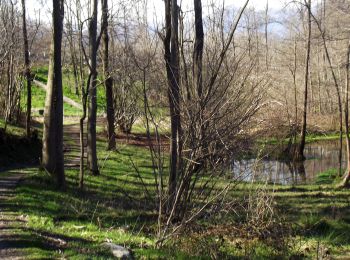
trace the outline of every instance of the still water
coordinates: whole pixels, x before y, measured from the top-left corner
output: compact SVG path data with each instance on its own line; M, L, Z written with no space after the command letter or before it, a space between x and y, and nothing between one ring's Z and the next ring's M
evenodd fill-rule
M280 184L312 184L319 173L332 169L338 169L339 165L338 163L339 151L339 142L335 141L324 141L315 143L307 144L305 148L305 154L306 160L302 163L295 164L289 162L267 159L253 159L237 161L234 161L233 166L233 173L235 178L245 181L253 181L266 182ZM342 160L342 167L345 168L345 145L343 145Z

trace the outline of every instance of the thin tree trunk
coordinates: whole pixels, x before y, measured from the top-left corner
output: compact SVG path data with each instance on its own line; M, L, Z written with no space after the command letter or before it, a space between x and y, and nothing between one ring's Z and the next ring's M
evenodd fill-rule
M102 0L102 8L103 16L102 20L104 30L103 35L104 50L103 55L103 64L104 70L106 98L107 125L108 131L108 150L112 150L116 148L115 133L114 115L113 94L113 78L110 72L109 63L109 45L108 22L108 0Z
M177 184L178 170L178 142L181 137L179 136L180 120L179 76L178 41L178 8L176 0L165 0L165 7L166 34L164 39L165 57L167 75L168 85L168 94L171 123L171 132L170 155L170 168L168 186L168 197L169 195L167 210L169 211L172 209L175 198Z
M27 98L26 129L26 133L28 138L30 137L31 117L31 71L30 67L29 48L27 32L26 13L26 9L25 0L22 0L22 16L23 28L24 52L25 72L26 81L27 85Z
M310 54L311 46L311 0L308 0L307 6L308 14L308 34L306 50L306 57L304 85L304 99L303 114L303 118L302 125L300 142L295 159L301 161L305 159L304 152L306 135L307 119L307 113L308 93L308 89L309 79L308 81L309 73Z
M83 34L81 24L81 18L80 13L81 12L77 11L77 22L79 30L79 72L81 88L81 99L83 107L83 113L81 117L79 122L80 134L80 160L79 183L79 189L82 191L84 188L84 155L85 151L84 136L84 122L86 118L87 114L87 104L90 82L91 78L91 74L90 73L86 84L86 90L85 87L84 77L83 62L83 51L84 53L83 46ZM76 1L76 7L78 11L80 2Z
M318 102L319 106L318 107L319 114L322 114L323 109L322 108L321 88L321 79L320 70L318 67L317 72L318 89L318 100L319 98ZM319 48L317 45L317 63L320 64L320 57Z
M350 85L349 79L350 81L349 71L350 63L349 65L350 55L350 42L349 42L347 55L346 66L346 85L345 94L346 92L345 105L344 111L345 117L345 127L346 139L347 155L346 160L347 158L347 169L343 181L341 185L342 186L344 187L349 185L350 177L350 146L349 125L349 83Z
M64 164L63 147L63 101L62 78L61 45L62 46L63 19L64 15L64 0L53 0L53 37L51 45L50 65L49 68L46 99L45 104L44 123L42 159L42 165L48 172L56 177L58 187L63 188L65 185Z
M82 117L81 117L79 122L80 132L80 163L79 182L79 189L82 190L84 189L84 155L85 151L84 144L84 122L86 118L87 112L87 103L89 87L90 85L91 75L90 73L87 83L87 87L85 91L83 86L82 89L82 95L83 113Z
M313 18L321 34L322 39L326 58L329 66L334 83L335 88L337 96L338 109L339 115L339 142L340 144L338 161L339 165L338 175L341 176L342 172L342 149L343 141L342 143L343 137L343 125L342 123L343 119L342 102L340 89L339 85L332 63L328 49L326 40L325 33L322 29L320 22L316 19L314 15L312 14L310 6L309 7L309 11Z
M299 125L298 120L298 108L297 89L296 77L297 69L297 42L295 37L294 40L294 58L292 75L293 77L294 95L294 109L295 117L293 133L294 138L293 143L294 145L293 150L293 154L295 151L295 146L297 137L298 125Z
M14 82L14 51L13 46L15 42L15 7L13 2L10 2L10 14L11 34L10 33L11 40L9 50L8 60L7 73L7 99L5 119L5 128L4 126L5 132L7 127L7 123L12 121L13 108L13 104Z
M266 70L269 70L269 54L268 37L268 29L269 19L268 15L269 7L269 2L268 0L266 1L265 16L265 49L266 47L265 52L266 50L265 56Z
M203 89L202 91L203 86L202 81L202 61L203 57L204 37L203 27L202 14L202 7L201 0L194 0L195 20L195 39L193 57L193 78L194 82L193 82L196 89L199 100L201 102L202 95Z
M97 0L93 0L93 11L89 26L90 64L91 76L91 80L89 90L89 96L88 131L88 146L87 150L88 154L88 163L89 169L93 175L99 175L99 171L98 167L96 145L96 129L97 107L97 71L97 8L98 2Z

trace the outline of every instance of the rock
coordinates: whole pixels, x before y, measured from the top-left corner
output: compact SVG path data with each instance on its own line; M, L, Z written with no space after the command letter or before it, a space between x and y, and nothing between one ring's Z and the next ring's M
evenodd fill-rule
M131 251L124 247L113 243L108 242L104 242L106 243L101 244L107 248L109 248L113 255L118 258L123 259L133 259L133 257Z

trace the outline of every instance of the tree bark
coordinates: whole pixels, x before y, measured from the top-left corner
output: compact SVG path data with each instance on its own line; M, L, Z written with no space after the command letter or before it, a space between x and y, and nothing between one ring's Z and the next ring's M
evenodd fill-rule
M88 145L87 149L88 155L88 163L89 169L93 175L99 175L96 146L96 130L97 108L97 90L96 92L97 84L97 23L97 8L98 2L97 0L93 0L93 11L92 16L90 20L89 27L89 36L90 58L90 68L91 80L89 90L88 130Z
M47 91L45 103L43 140L42 161L43 167L51 174L55 176L58 187L63 188L65 185L64 162L63 147L63 101L62 78L61 48L62 44L63 21L64 15L64 0L53 0L53 36L51 46L51 51L47 87Z
M300 141L296 156L295 157L296 160L301 161L305 159L304 152L306 135L307 121L307 108L308 98L309 70L310 57L311 43L311 0L308 0L307 6L308 16L308 34L306 50L306 62L305 66L304 85L304 100L302 125Z
M268 31L269 19L268 15L269 9L269 2L268 0L266 1L265 14L265 62L267 72L269 69L269 54L268 37Z
M328 63L334 83L335 91L336 89L338 107L339 119L339 142L340 144L338 162L339 162L338 175L341 176L342 172L342 160L343 130L343 112L342 103L341 92L339 84L333 66L329 51L328 49L324 30L322 30L322 26L312 13L311 10L311 6L309 6L309 10L310 14L314 20L321 34L321 36L323 43L325 55L325 57Z
M168 186L168 212L172 208L175 198L177 184L178 166L178 142L181 137L179 136L180 130L180 106L179 79L178 36L178 16L179 12L176 0L165 0L165 11L166 33L164 40L165 56L168 86L168 95L171 123L171 132L170 155L170 166Z
M108 142L108 150L112 150L116 148L115 133L114 115L113 94L113 78L110 72L109 63L109 45L108 22L108 0L102 0L102 24L103 24L102 28L104 29L103 36L104 50L103 54L104 80L106 95L106 110L107 114Z
M350 55L350 42L349 42L347 54L346 67L346 87L345 94L346 92L345 105L344 111L345 117L345 127L346 139L347 155L346 160L347 158L347 169L343 179L343 183L340 185L344 187L349 186L350 178L350 146L349 125L349 83L350 85L349 79L350 81L349 71L350 63L349 65Z
M203 57L204 37L203 27L202 14L202 5L201 0L194 0L195 20L195 39L193 57L193 73L194 85L196 88L199 100L201 102L202 95L203 89L202 91L203 86L202 81L202 61Z
M26 14L26 9L25 0L22 0L22 23L24 47L24 54L25 70L25 74L27 86L27 98L26 129L26 134L28 138L30 137L31 133L30 134L31 120L31 71L30 67L29 48L27 31Z

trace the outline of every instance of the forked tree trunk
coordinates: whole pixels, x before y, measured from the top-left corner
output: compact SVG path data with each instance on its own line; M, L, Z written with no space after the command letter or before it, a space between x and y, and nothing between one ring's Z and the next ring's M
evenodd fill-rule
M58 187L63 188L65 185L63 146L63 103L62 80L61 48L62 42L63 23L64 11L64 0L53 0L53 36L51 46L50 62L49 69L45 104L44 121L43 143L42 158L42 165L48 172L56 178Z
M306 135L307 121L307 107L308 99L309 69L310 58L311 42L311 0L308 0L307 6L308 16L308 34L306 50L306 62L305 66L304 85L304 97L303 114L301 134L299 146L297 150L297 152L295 156L295 160L300 161L304 160L305 159L304 152Z
M27 32L26 13L26 9L25 0L22 0L22 23L24 47L24 54L25 70L25 74L27 86L27 98L26 129L26 134L28 138L30 137L31 117L31 71L30 67L29 48Z
M108 150L112 150L116 148L115 133L114 115L113 96L113 78L110 72L109 63L109 45L108 22L108 0L102 0L102 21L104 30L103 35L104 50L103 53L104 80L106 95L106 104L108 136Z
M97 90L96 92L97 84L97 8L98 2L97 0L93 0L93 11L92 16L90 20L89 27L89 36L90 58L90 70L91 78L89 90L88 130L88 145L87 149L88 157L88 163L89 169L93 175L99 175L96 146L96 129L97 107Z
M176 192L178 172L178 159L179 149L178 142L181 137L179 136L180 130L180 114L179 71L179 60L178 55L179 51L178 40L178 16L179 12L176 0L165 0L165 11L166 33L164 40L165 56L168 86L168 96L170 112L171 126L170 160L170 166L168 186L168 212L173 206Z

